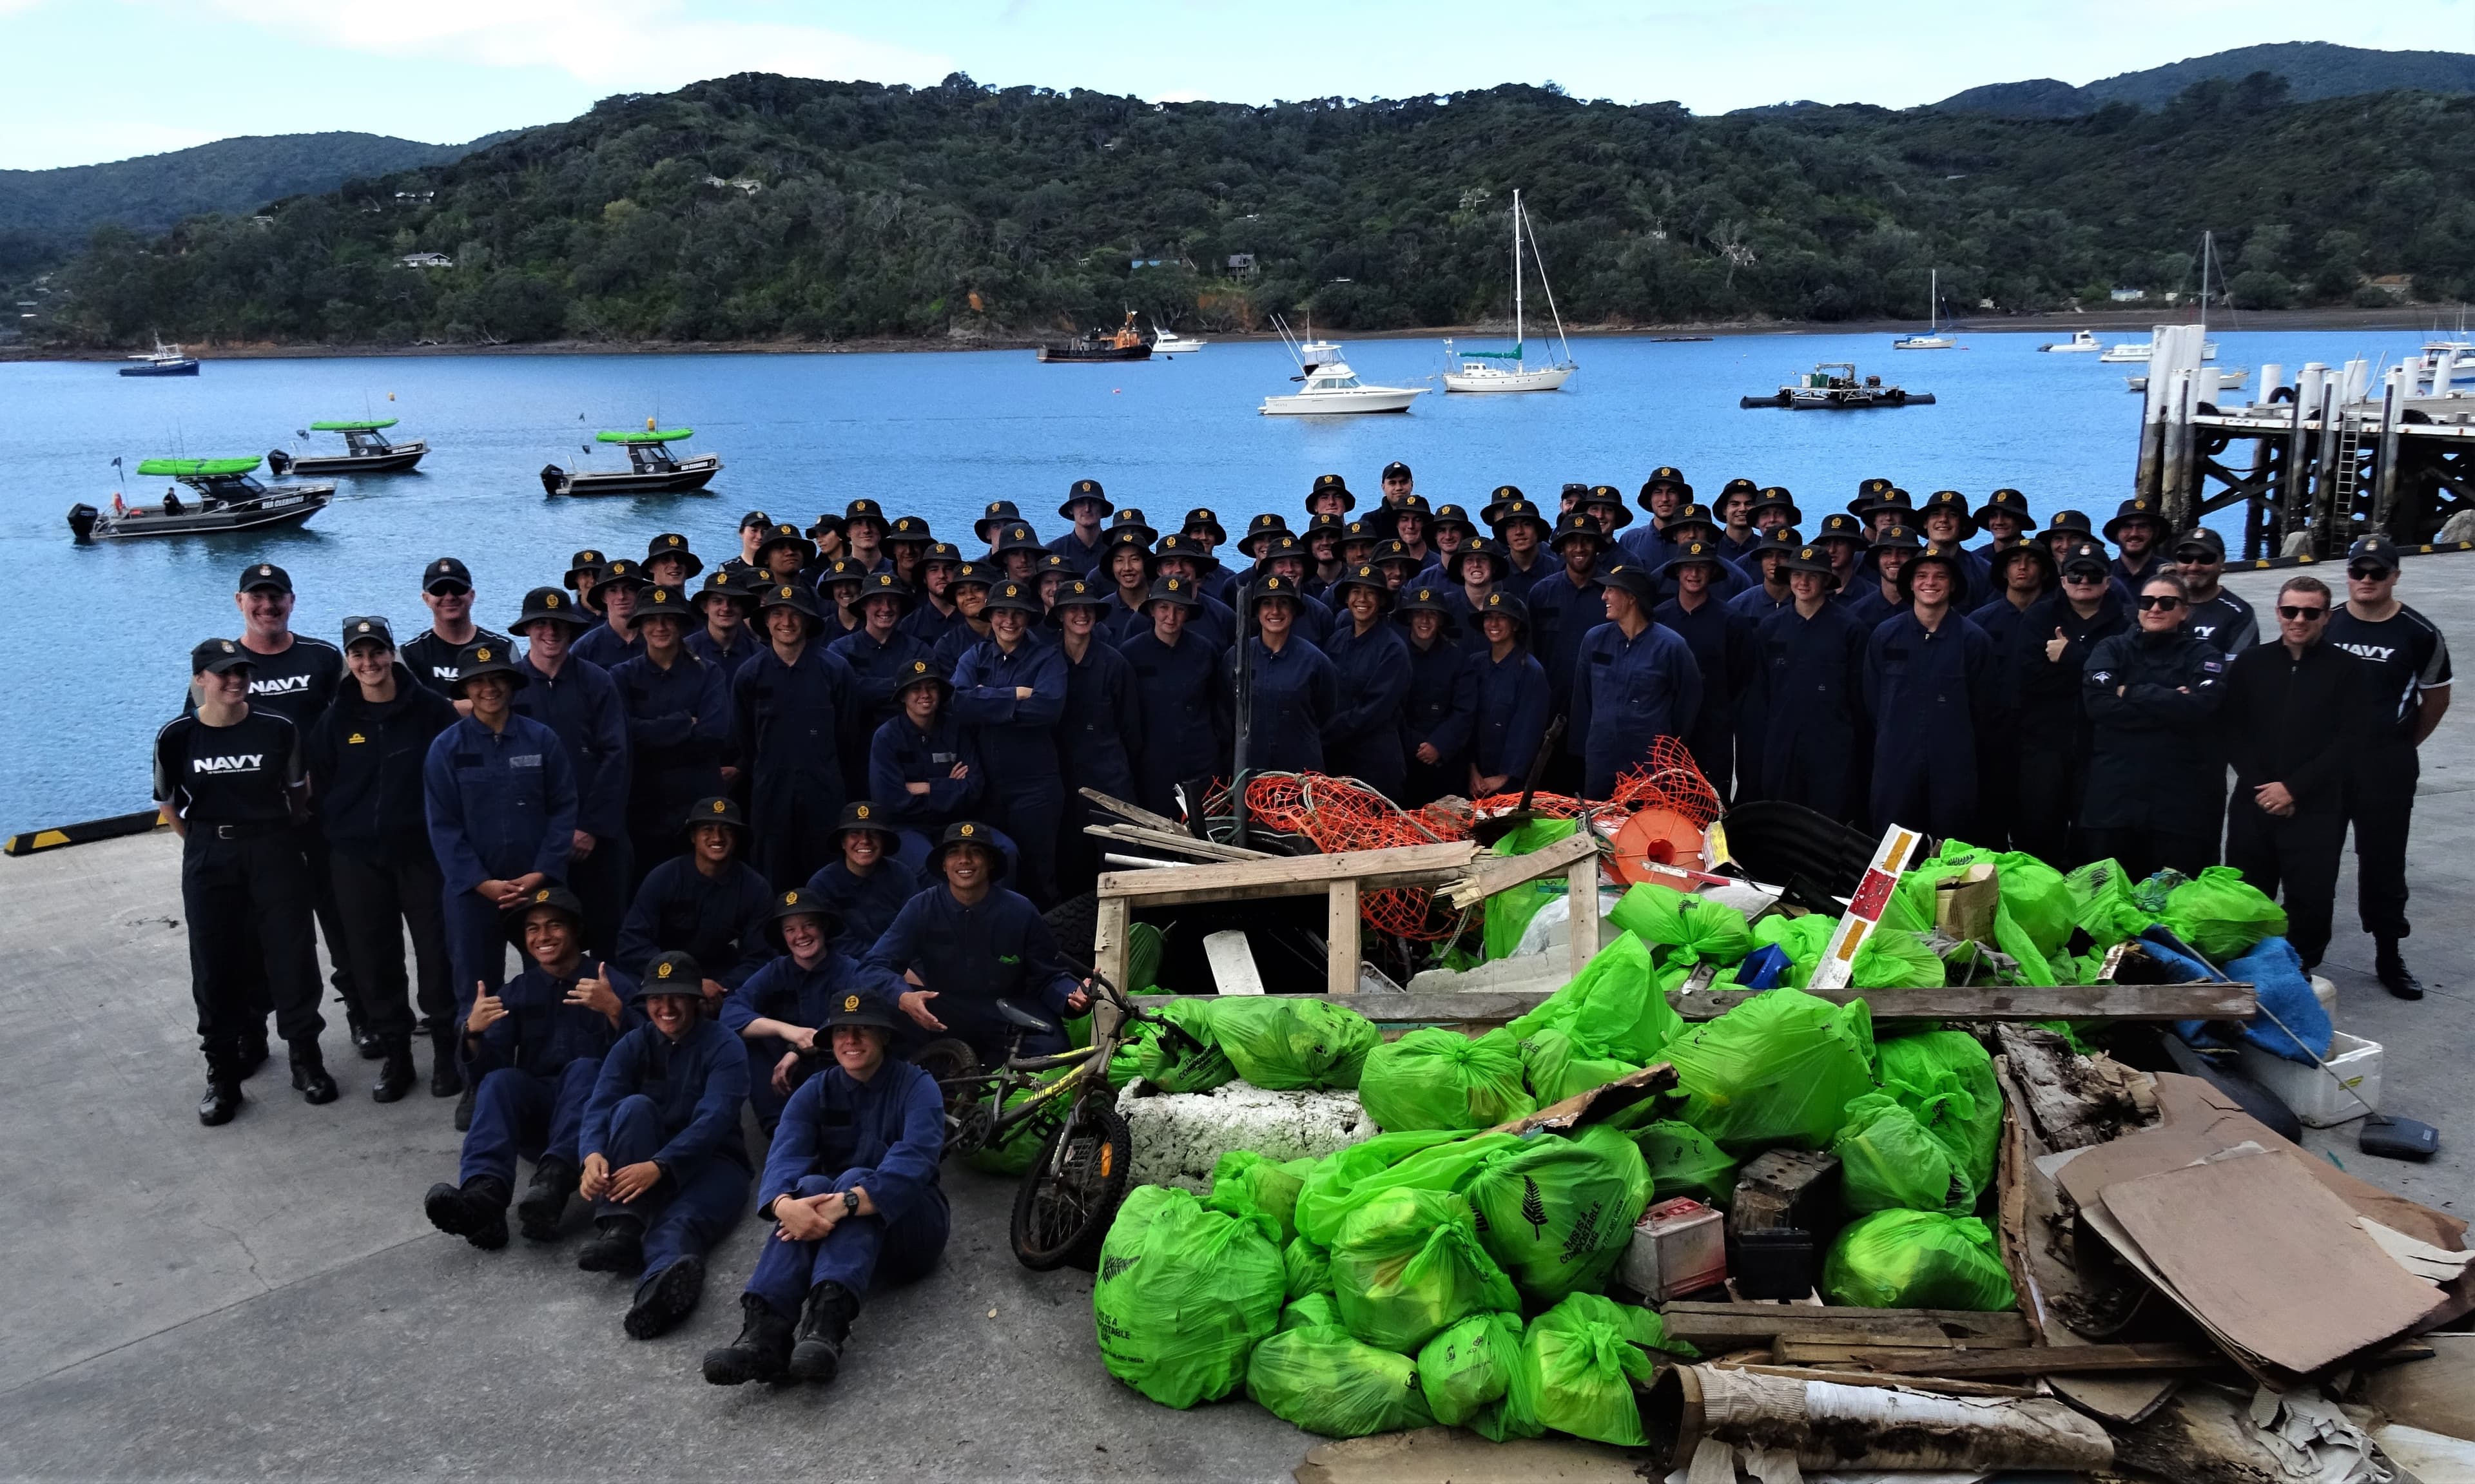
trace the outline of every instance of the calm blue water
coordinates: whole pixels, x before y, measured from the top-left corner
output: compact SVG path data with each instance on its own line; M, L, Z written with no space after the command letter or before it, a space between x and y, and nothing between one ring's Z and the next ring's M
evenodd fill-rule
M0 363L0 558L51 620L21 616L0 677L0 708L16 720L0 766L0 827L14 831L145 807L147 742L180 703L190 645L238 628L231 595L238 569L260 558L285 565L302 592L295 627L329 639L345 613L386 612L405 639L426 624L416 572L440 554L459 555L477 574L479 621L503 629L527 586L555 581L575 547L638 552L655 532L684 530L710 562L734 551L736 521L751 505L803 524L863 494L965 546L971 515L991 498L1016 499L1044 537L1064 528L1054 510L1071 479L1090 475L1167 528L1191 505L1213 505L1234 531L1247 513L1275 508L1297 523L1313 475L1338 470L1368 499L1385 461L1407 460L1429 499L1476 506L1507 481L1549 501L1567 479L1635 488L1653 466L1679 465L1705 499L1737 474L1795 490L1811 523L1878 474L1911 490L2022 488L2040 517L2057 508L2111 509L2132 479L2139 401L2096 357L2037 354L2044 333L1967 335L1964 351L1892 353L1886 335L1731 337L1694 345L1598 337L1575 343L1582 373L1558 395L1426 397L1407 417L1262 418L1254 410L1294 369L1279 344L1219 344L1188 357L1120 367L1040 366L1028 352L928 354L532 356L209 361L198 378L128 379L98 363ZM74 500L109 506L115 456L261 454L314 420L375 414L433 448L418 474L344 481L336 501L303 529L272 536L73 545L62 516ZM640 426L647 416L698 429L687 449L720 452L726 468L707 493L634 499L547 499L535 475L546 462L573 463L594 428ZM1735 401L1833 358L1939 396L1938 406L1836 416L1739 410ZM2412 353L2416 332L2225 332L2221 363L2245 366ZM1398 383L1438 372L1442 349L1432 341L1362 341L1349 350L1366 379ZM126 486L133 503L160 498L155 480Z

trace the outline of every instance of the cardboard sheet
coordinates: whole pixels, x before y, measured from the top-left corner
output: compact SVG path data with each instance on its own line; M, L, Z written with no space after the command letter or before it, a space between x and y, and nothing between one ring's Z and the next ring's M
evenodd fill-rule
M2410 1276L2354 1223L2355 1212L2292 1160L2265 1153L2172 1169L2104 1186L2101 1203L2144 1257L2170 1284L2169 1295L2227 1344L2292 1373L2310 1373L2410 1329L2440 1303L2436 1288ZM2086 1156L2064 1168L2066 1180L2091 1161Z

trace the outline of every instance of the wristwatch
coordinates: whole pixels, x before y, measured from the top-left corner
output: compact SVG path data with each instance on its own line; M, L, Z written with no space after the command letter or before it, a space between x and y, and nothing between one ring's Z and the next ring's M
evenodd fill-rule
M846 1215L856 1215L859 1209L860 1197L856 1188L845 1190L843 1194L843 1204Z

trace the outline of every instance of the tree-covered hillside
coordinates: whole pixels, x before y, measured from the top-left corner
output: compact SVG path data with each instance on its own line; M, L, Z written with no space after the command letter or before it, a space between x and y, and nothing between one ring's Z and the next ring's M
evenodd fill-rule
M2240 303L2347 302L2379 294L2370 276L2411 273L2419 298L2458 297L2475 275L2475 100L2404 92L2295 104L2274 77L2203 82L2153 113L2119 104L2079 118L2033 119L1839 106L1697 118L1675 105L1621 106L1528 86L1401 101L1320 100L1261 108L978 86L961 76L924 90L743 74L659 96L624 96L445 166L401 173L275 205L271 223L204 216L155 241L106 230L61 278L56 334L95 344L165 337L348 343L1019 335L1115 320L1125 304L1180 328L1258 324L1267 313L1311 311L1317 328L1358 329L1465 323L1507 312L1506 205L1523 189L1567 321L1611 324L1764 316L1818 320L1924 315L1929 267L1952 307L2039 310L2122 285L2188 291L2201 231L2215 230ZM453 267L401 265L428 253Z

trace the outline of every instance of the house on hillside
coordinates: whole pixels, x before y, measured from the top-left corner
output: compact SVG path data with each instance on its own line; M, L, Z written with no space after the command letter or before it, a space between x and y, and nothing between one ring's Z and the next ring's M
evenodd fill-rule
M2414 284L2414 276L2405 274L2390 274L2370 277L2365 280L2364 286L2381 292L2393 301L2403 302L2411 296Z
M762 182L747 177L723 178L709 174L703 181L709 187L736 189L745 194L752 195L763 189Z
M422 270L452 269L454 265L453 259L447 255L435 252L419 252L402 255L398 259L399 266Z
M2109 297L2112 303L2122 304L2141 303L2148 297L2144 288L2137 287L2116 286L2110 290Z
M1231 277L1242 279L1253 278L1257 272L1256 255L1250 253L1230 254L1226 260L1226 269Z

